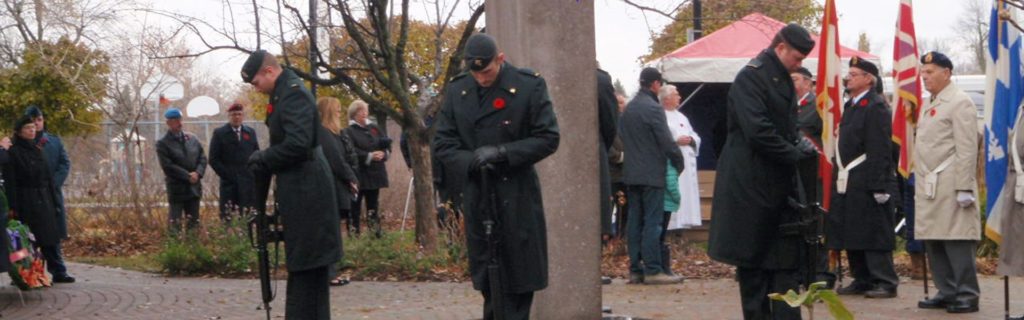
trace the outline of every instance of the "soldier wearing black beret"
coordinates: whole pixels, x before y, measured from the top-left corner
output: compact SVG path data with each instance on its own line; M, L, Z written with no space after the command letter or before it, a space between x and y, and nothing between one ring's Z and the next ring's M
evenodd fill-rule
M797 134L795 88L791 77L815 45L806 29L791 23L778 32L769 46L740 70L728 93L727 116L727 137L719 160L713 200L708 253L714 259L737 267L744 319L800 319L800 310L784 303L770 301L766 295L798 288L797 272L802 235L783 226L799 221L799 213L787 203L788 198L798 199L795 180L798 161L818 156L813 143Z
M832 250L846 250L854 281L846 287L836 290L840 295L861 295L871 298L896 298L899 279L893 266L892 253L895 243L893 206L895 202L891 195L895 194L895 164L892 159L893 149L891 138L891 113L885 100L876 89L880 81L878 67L869 61L856 56L850 59L847 87L852 97L846 102L839 130L833 171L831 203L826 219L825 230L826 246Z
M293 71L281 67L274 56L260 49L250 55L241 72L242 79L257 90L270 96L266 121L271 142L268 148L254 152L248 159L248 167L254 172L256 179L256 206L264 207L271 175L276 175L275 203L284 227L284 238L288 276L285 314L287 319L330 319L328 267L340 260L340 240L338 211L331 171L320 146L317 127L321 124L313 96Z
M528 319L534 292L545 288L548 284L546 228L539 181L534 165L556 151L560 137L556 119L544 79L537 73L505 62L505 55L499 51L493 38L484 34L475 34L468 39L465 49L465 61L470 71L451 79L438 118L432 148L447 170L452 170L466 178L463 206L465 214L469 265L474 289L481 291L484 297L484 319L493 319L500 313L502 319ZM497 217L494 232L498 239L496 260L500 266L501 302L502 310L496 310L493 303L487 267L491 257L483 221L492 215ZM483 194L481 179L488 179L493 194ZM482 208L497 208L497 212L482 211ZM498 202L485 206L491 198Z

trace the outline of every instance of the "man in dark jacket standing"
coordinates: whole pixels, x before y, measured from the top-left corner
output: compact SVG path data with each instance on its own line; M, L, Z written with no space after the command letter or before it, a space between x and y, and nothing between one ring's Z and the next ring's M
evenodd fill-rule
M339 220L333 180L330 169L319 143L318 130L320 122L313 96L292 70L282 69L275 57L263 50L258 50L249 55L241 71L243 81L252 84L255 89L270 96L266 121L270 136L269 148L252 153L247 165L255 173L257 186L268 186L271 175L276 175L275 202L284 227L283 235L285 246L288 275L286 304L286 319L330 319L328 267L340 259L340 245ZM265 199L266 190L257 190L257 199Z
M776 34L770 46L749 62L737 75L728 94L727 117L728 133L718 164L709 239L709 257L737 267L744 319L800 319L800 310L779 302L770 303L767 295L797 288L796 273L802 236L784 229L782 225L799 221L798 212L789 206L787 198L796 198L795 178L797 161L817 155L811 140L798 136L796 126L796 97L790 73L796 70L815 44L809 33L799 25L789 24Z
M893 201L890 201L890 186L894 183L895 173L892 159L891 124L891 113L883 97L872 90L879 81L878 69L874 64L855 56L850 60L847 87L853 97L846 102L838 134L836 156L834 160L832 201L827 218L825 237L829 249L846 251L854 280L849 286L836 290L840 295L863 295L869 298L892 298L896 296L899 280L893 265L892 251L895 245Z
M607 241L612 236L612 198L610 170L608 152L614 142L617 132L617 122L618 114L617 101L611 77L605 70L597 69L598 99L597 103L599 119L599 138L600 146L599 150L600 194L600 211L602 240Z
M254 197L254 178L252 173L246 166L246 162L252 153L260 149L255 129L243 124L244 117L243 106L237 102L228 108L229 122L213 132L209 146L210 150L209 157L210 166L220 178L220 196L219 203L221 220L226 221L230 219L233 212L240 214L253 207Z
M500 313L507 320L528 319L534 292L548 286L546 227L539 180L534 165L556 151L560 138L556 119L545 81L538 73L506 63L493 38L484 34L475 34L468 39L465 50L465 61L471 72L454 77L448 87L437 121L433 148L447 168L467 177L463 199L469 263L474 289L481 291L484 297L484 319L494 319ZM496 246L502 310L495 310L487 265L492 260L483 222L496 219L494 235L499 240ZM487 179L490 194L483 194L481 179Z
M58 261L47 265L48 269L54 276L54 282L72 283L76 279L68 274L64 263L61 242L68 237L67 226L67 212L64 202L63 187L70 173L70 161L67 153L60 138L46 130L45 123L45 115L39 107L31 106L26 110L25 115L29 116L35 124L38 131L35 140L36 146L42 149L44 157L51 172L57 198L54 204L57 211L57 224L58 240L56 245L44 248L52 261Z
M640 90L628 104L620 119L619 130L626 155L623 180L627 187L628 193L627 246L630 262L630 283L665 284L682 282L682 278L668 274L668 270L662 270L661 237L664 215L664 202L667 164L671 163L679 173L684 170L684 159L669 130L664 110L658 101L657 93L664 83L660 72L653 68L644 68L640 75Z
M169 206L169 224L172 231L180 230L180 221L183 211L187 222L187 226L190 230L198 226L199 220L199 210L202 193L201 179L205 173L207 161L202 145L196 136L183 130L181 110L175 108L169 108L164 114L168 128L167 133L157 143L157 151L160 164L165 176Z

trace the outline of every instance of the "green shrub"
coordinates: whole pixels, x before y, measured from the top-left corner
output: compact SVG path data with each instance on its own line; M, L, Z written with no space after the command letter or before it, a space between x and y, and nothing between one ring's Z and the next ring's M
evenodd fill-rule
M217 223L178 235L166 238L161 249L157 254L157 259L162 268L168 273L189 275L196 274L209 274L236 275L251 272L256 268L256 251L250 245L244 222L237 220L226 225Z
M340 265L345 268L354 268L354 278L377 280L429 280L438 278L445 274L458 277L465 273L464 245L460 243L452 243L439 249L433 253L426 253L416 244L413 232L388 232L380 239L372 237L348 238L344 239L345 256Z

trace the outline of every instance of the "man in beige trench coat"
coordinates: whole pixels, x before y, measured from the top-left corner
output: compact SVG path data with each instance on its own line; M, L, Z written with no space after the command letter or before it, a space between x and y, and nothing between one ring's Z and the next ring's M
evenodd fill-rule
M939 52L930 52L922 57L921 77L931 97L920 112L915 140L914 156L916 225L914 230L916 239L925 241L927 255L938 292L934 297L920 301L917 307L928 309L944 309L950 313L978 312L979 287L976 274L975 257L976 245L981 236L980 212L976 202L977 128L976 109L968 96L950 82L953 66L949 58Z

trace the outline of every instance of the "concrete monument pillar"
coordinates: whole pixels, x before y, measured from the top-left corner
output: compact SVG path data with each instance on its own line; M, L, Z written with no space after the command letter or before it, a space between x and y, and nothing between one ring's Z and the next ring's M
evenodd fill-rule
M538 164L547 224L550 286L535 296L533 314L534 319L579 319L592 320L601 318L599 183L598 164L598 115L595 71L597 67L595 48L594 5L592 0L575 1L527 0L487 0L486 5L486 32L497 39L499 50L505 52L506 60L519 67L530 68L540 73L547 83L557 117L561 136L558 152Z

